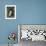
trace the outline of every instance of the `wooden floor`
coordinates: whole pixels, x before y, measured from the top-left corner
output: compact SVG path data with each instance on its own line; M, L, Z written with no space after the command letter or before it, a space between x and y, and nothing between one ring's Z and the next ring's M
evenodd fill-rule
M0 44L0 46L9 46L7 45L9 44ZM15 45L9 45L10 46L18 46L18 44L13 44Z
M27 40L21 40L20 45L18 46L46 46L46 42L42 41L36 41L32 42L31 40L25 41Z
M46 42L41 41L37 41L33 42L31 40L25 41L27 40L21 40L19 44L12 45L13 46L46 46ZM0 44L0 46L8 46L8 44ZM10 45L10 46L11 46L11 45Z

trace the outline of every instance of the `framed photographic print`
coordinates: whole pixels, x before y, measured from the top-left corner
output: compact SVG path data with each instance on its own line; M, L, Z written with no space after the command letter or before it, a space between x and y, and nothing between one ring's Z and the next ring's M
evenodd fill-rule
M16 19L16 5L5 5L5 19Z

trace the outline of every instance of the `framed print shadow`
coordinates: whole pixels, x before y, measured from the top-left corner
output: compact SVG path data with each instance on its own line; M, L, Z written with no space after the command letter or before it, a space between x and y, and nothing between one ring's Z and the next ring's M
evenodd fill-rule
M16 19L16 5L5 5L5 19Z

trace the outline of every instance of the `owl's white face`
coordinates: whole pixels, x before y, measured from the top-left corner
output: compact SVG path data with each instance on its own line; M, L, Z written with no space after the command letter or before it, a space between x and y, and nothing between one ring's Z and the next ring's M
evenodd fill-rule
M12 10L9 11L9 16L11 16L12 12Z

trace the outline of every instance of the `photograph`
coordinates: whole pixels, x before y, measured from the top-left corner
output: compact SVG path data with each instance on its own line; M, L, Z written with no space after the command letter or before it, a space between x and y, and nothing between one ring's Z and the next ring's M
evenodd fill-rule
M16 19L16 5L5 5L5 19Z

